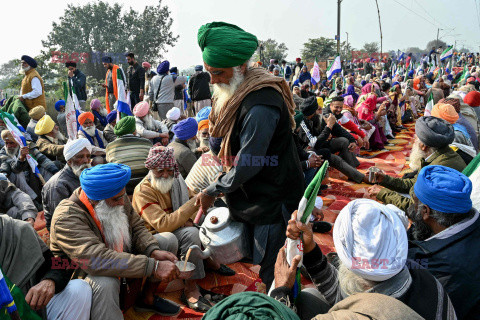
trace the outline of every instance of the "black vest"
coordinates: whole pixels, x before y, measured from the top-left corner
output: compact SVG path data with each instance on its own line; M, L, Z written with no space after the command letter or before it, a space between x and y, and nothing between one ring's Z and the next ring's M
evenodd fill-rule
M282 218L282 205L285 205L290 214L296 209L304 191L304 178L294 141L288 109L281 95L275 89L267 87L248 94L237 111L236 119L231 136L231 150L232 156L236 156L240 149L240 136L243 120L253 106L262 105L278 109L280 113L280 118L266 153L261 171L235 191L225 195L232 217L236 220L254 224L272 224L279 223Z

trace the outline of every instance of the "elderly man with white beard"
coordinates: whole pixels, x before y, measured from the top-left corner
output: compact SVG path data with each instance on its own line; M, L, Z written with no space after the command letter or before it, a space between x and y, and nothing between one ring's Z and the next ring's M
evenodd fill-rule
M397 178L389 176L381 171L374 173L374 182L379 184L368 189L369 195L387 204L392 204L405 211L413 204L411 197L419 170L428 165L441 165L452 168L460 172L467 166L461 157L448 146L454 141L455 135L453 126L445 120L431 116L426 116L417 119L415 126L416 135L413 147L410 156L410 168L415 171L404 178Z
M150 112L150 107L147 101L143 101L134 106L133 113L135 115L136 125L136 131L138 135L146 139L150 139L154 142L160 142L164 145L167 145L169 143L169 139L168 128L160 121L154 119Z
M404 212L392 205L383 205L371 199L357 199L349 203L339 214L335 222L333 233L334 244L338 256L329 261L314 240L311 224L304 224L296 220L296 210L288 224L287 237L296 240L302 235L304 252L303 263L316 288L309 288L301 291L294 302L291 295L296 274L296 268L291 268L286 261L284 248L280 249L275 267L275 288L269 295L296 310L301 319L313 319L316 315L325 313L336 303L358 293L367 292L379 293L396 298L408 306L425 319L456 319L455 312L448 295L442 286L424 267L425 261L407 260L408 248L407 230L408 220ZM300 262L300 255L293 261Z
M79 128L78 135L79 138L85 138L89 141L92 146L92 152L94 155L101 156L105 155L105 149L108 143L103 136L103 132L97 129L94 122L95 118L92 112L83 112L78 117L78 121L81 127Z
M109 163L85 169L80 176L81 187L74 191L71 197L62 201L55 210L51 226L51 250L55 257L79 265L72 278L84 278L90 285L93 291L91 314L91 319L114 320L123 318L121 308L130 306L125 304L128 300L127 292L132 288L141 286L142 278L148 278L135 304L136 311L151 312L167 316L176 316L181 310L178 305L154 295L158 286L158 280L168 282L179 277L179 271L175 264L177 258L173 253L160 250L164 248L173 251L165 242L159 243L146 229L143 221L133 208L126 193L125 187L131 176L131 168L122 164ZM120 296L121 286L125 290L124 295Z
M42 190L42 200L47 229L50 231L50 226L53 214L55 209L61 201L68 198L72 195L73 191L80 187L80 182L79 177L83 170L90 167L92 147L89 141L83 137L79 139L67 142L64 149L64 156L67 163L64 168L55 174L44 186Z
M219 156L226 172L208 187L200 192L197 198L205 213L220 194L224 194L232 218L245 223L250 234L253 262L260 265L260 277L268 288L272 283L275 260L278 249L284 245L286 222L291 213L298 205L304 189L303 174L293 138L293 131L296 126L293 118L295 106L289 87L283 78L275 77L262 68L249 68L248 62L258 46L258 40L255 36L234 25L222 22L214 22L201 26L198 32L198 43L202 51L205 68L211 75L211 82L214 87L214 96L212 110L209 116L210 135L215 138L223 137Z
M49 115L45 115L38 121L35 128L35 133L39 136L36 144L40 152L45 155L51 160L57 162L57 167L59 163L65 163L65 160L63 156L63 151L66 140L62 133L59 130L59 128L51 118Z
M198 130L198 124L194 118L188 118L181 121L174 126L173 131L175 138L169 145L173 148L175 160L178 165L180 174L185 179L202 152L207 152L209 149L205 147L199 147L198 144L197 134Z
M193 226L193 220L199 208L195 203L195 198L193 193L189 191L182 177L179 173L178 166L175 161L173 147L154 146L150 151L144 166L149 170L149 174L136 187L133 195L132 204L144 221L147 228L158 241L174 241L178 248L178 254L184 257L192 245L201 246L198 229ZM211 304L201 294L195 280L205 278L203 260L198 256L191 255L189 261L195 264L196 268L192 277L185 281L185 289L182 300L191 308L204 313L211 308Z
M209 122L208 118L210 114L212 108L210 106L202 108L196 115L196 120L198 123L198 132L197 136L199 141L200 141L200 147L204 148L202 147L210 148L209 141L210 136L209 131Z

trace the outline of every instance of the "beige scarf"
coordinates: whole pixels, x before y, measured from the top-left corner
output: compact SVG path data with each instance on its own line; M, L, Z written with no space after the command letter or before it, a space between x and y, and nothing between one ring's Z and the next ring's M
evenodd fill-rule
M233 96L226 103L224 107L216 117L215 108L215 101L212 102L212 111L209 117L209 132L212 137L223 137L221 148L218 157L222 159L222 163L228 172L231 169L233 162L231 151L231 136L235 121L238 109L247 95L252 92L267 87L271 87L278 91L282 96L287 106L290 113L290 121L293 131L296 125L293 117L295 113L295 106L292 95L287 84L283 78L274 76L270 74L263 68L249 68L246 73L244 81L240 85Z

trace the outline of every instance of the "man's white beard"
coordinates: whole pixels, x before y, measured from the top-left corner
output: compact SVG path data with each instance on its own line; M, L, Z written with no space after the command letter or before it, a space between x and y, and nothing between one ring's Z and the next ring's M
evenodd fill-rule
M108 115L107 111L103 107L99 109L99 114L105 117Z
M222 83L213 85L214 89L213 95L213 99L215 99L215 107L214 112L217 117L220 112L225 106L228 101L232 98L239 86L243 83L245 76L241 72L240 67L233 67L233 75L230 80L229 84L224 84Z
M84 169L92 167L90 163L87 164L83 164L78 166L72 164L70 167L75 175L78 177L80 177L80 175Z
M372 281L367 280L359 276L354 273L349 269L341 262L340 263L338 274L338 278L340 287L343 293L348 296L353 295L357 293L361 293L373 287L376 283Z
M151 114L147 114L142 120L144 124L144 127L148 130L155 130L155 125L153 117Z
M96 128L95 126L86 127L82 126L83 130L90 136L93 137L95 136Z
M29 66L25 67L21 67L19 71L19 73L23 75L32 68L30 67L32 66Z
M196 152L197 147L197 143L196 140L188 140L187 143L187 145L192 152Z
M169 178L156 178L150 171L150 178L152 186L158 191L163 194L168 193L169 193L173 185L174 180L173 176Z
M430 154L431 153L427 151L423 151L420 147L420 141L416 138L413 145L412 150L410 154L410 161L409 166L412 170L416 171L421 169L421 163L422 159L426 159Z
M6 148L5 148L7 156L11 157L9 158L17 159L17 157L19 152L19 148L18 146L13 150Z
M131 246L131 237L129 227L129 222L123 206L110 207L105 200L101 200L94 208L97 217L101 224L103 229L103 233L107 247L113 250L124 247L124 251L128 251Z
M209 142L209 138L204 138L200 137L199 139L200 143L200 147L206 147L210 148Z

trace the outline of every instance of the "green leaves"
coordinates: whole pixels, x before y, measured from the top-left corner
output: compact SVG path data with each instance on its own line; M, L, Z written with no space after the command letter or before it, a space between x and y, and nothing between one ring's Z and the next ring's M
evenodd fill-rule
M306 61L312 61L316 58L318 60L322 59L326 59L336 55L336 42L332 39L321 37L316 39L310 39L305 43L301 53L302 55L302 59Z

